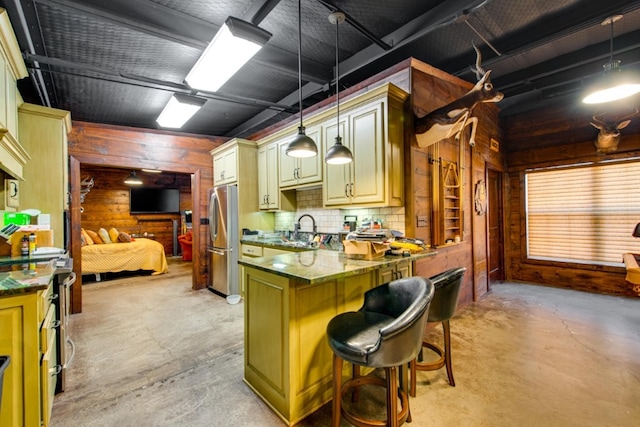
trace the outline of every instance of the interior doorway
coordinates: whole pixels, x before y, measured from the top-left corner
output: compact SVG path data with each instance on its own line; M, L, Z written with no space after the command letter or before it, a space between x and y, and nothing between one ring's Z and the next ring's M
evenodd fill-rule
M496 282L504 280L505 276L504 267L504 243L503 220L503 202L502 179L502 174L496 170L488 169L487 174L487 221L488 245L489 287Z

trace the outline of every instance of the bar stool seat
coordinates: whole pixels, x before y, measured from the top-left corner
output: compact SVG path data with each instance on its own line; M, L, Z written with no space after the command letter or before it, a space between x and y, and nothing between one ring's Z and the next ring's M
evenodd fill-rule
M363 305L358 311L339 314L330 321L327 327L328 342L333 352L333 407L332 426L339 427L341 416L355 426L376 426L385 425L379 420L366 419L346 409L342 404L343 396L351 390L355 401L358 397L357 388L368 383L386 387L386 404L387 414L386 425L397 426L411 420L408 397L398 379L398 368L406 367L408 363L416 358L420 350L430 302L434 293L434 288L430 280L420 277L407 277L379 286L366 292ZM384 368L385 379L372 375L360 376L360 367ZM352 377L342 384L343 360L353 364ZM397 401L399 396L401 401L401 409L398 413Z
M466 268L460 267L450 269L429 278L435 287L435 293L428 313L427 322L441 322L443 327L444 343L444 349L436 344L424 341L422 346L436 353L440 358L435 361L427 363L417 360L412 360L410 364L410 369L411 383L410 388L411 396L415 398L416 392L416 371L431 371L440 369L445 365L450 386L455 386L455 381L453 376L451 358L450 327L449 321L455 313L459 293L462 281ZM419 357L422 358L422 348Z

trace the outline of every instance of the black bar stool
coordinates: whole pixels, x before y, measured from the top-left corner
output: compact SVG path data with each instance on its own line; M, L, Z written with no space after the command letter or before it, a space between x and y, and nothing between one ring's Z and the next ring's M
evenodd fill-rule
M355 426L378 426L383 425L380 420L365 419L343 407L342 398L349 390L353 390L353 399L358 400L357 388L368 383L386 387L387 426L398 426L407 421L411 421L408 396L398 380L398 367L406 369L407 364L416 358L420 350L430 304L434 293L434 288L430 280L420 277L409 277L396 280L370 290L365 293L363 306L358 311L339 314L330 321L327 327L327 333L329 344L333 351L333 405L332 426L339 427L341 416ZM360 376L360 366L385 369L385 379L371 375ZM342 384L343 360L353 364L353 375L349 380ZM401 401L401 409L398 413L397 402L399 396Z
M450 336L450 326L449 321L455 313L458 297L462 281L466 268L460 267L447 270L430 278L435 288L435 294L429 310L427 322L442 322L444 338L444 349L435 344L424 341L421 346L428 348L439 355L439 359L433 362L427 363L413 359L410 364L411 383L410 388L411 396L415 398L416 392L416 370L427 371L437 370L446 365L448 378L450 386L455 386L455 383L452 370ZM420 360L422 355L422 348L420 354Z

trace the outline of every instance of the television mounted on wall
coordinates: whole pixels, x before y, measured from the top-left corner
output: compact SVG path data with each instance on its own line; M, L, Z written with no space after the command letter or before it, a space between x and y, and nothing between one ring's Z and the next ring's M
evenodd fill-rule
M151 188L138 187L130 189L130 214L149 214L153 213L180 214L180 193L179 189L163 188Z

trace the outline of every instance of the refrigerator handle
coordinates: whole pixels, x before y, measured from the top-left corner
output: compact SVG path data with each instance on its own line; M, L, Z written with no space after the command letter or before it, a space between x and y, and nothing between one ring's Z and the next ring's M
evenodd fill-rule
M211 194L209 205L209 229L211 240L211 242L215 242L217 237L218 229L217 231L218 223L218 202L215 190Z

